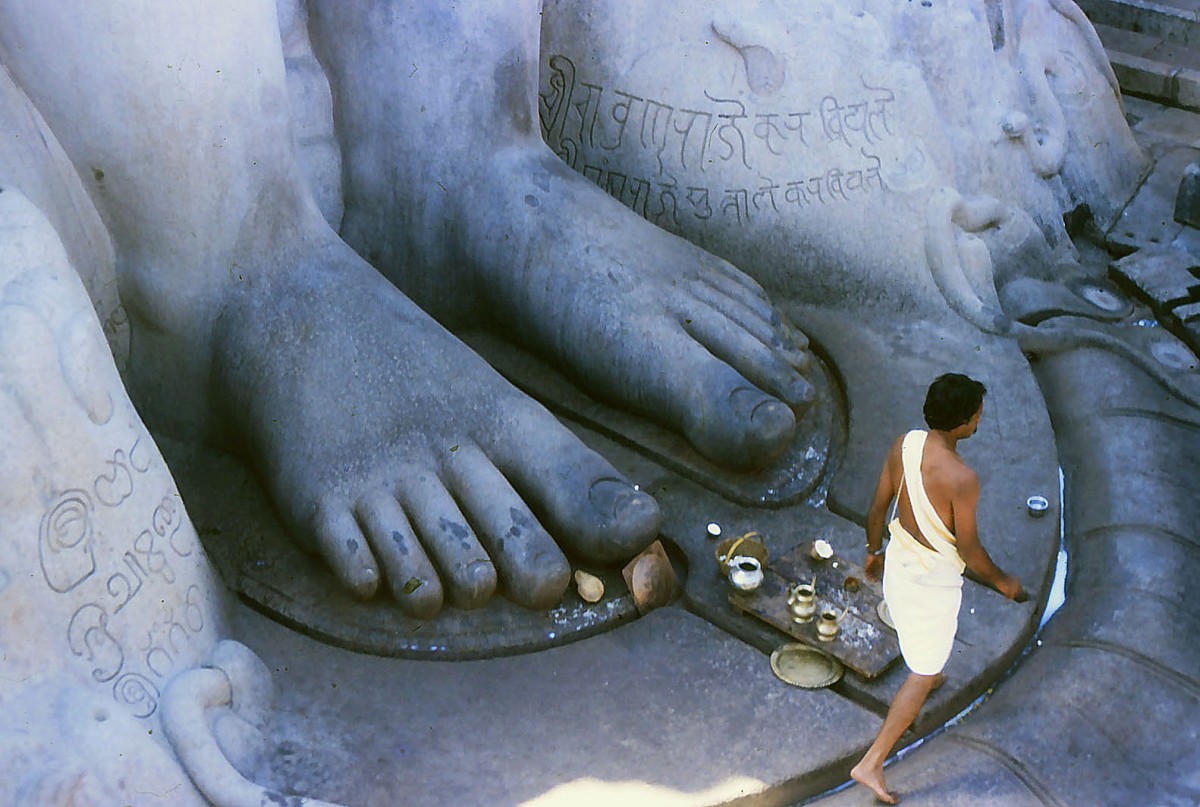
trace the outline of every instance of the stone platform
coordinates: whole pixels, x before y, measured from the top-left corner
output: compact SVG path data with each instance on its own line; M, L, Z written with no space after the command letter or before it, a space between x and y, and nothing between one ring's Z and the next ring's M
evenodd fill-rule
M948 326L871 320L868 327L833 313L790 309L837 375L847 433L830 456L832 478L816 497L761 507L706 486L704 475L670 467L560 412L570 426L658 499L665 515L662 535L684 583L682 599L647 616L618 621L595 636L518 655L454 662L383 657L331 646L240 605L232 615L233 633L269 663L277 690L271 756L254 776L262 782L351 805L867 805L875 802L862 788L839 788L871 739L904 674L897 665L871 682L849 674L832 688L812 691L790 687L773 677L768 653L788 638L732 610L713 568L707 523L718 522L729 535L756 529L776 555L819 536L850 557L862 543L861 518L888 440L918 417L923 384L910 383L952 366L983 376L990 388L984 425L962 452L979 469L984 492L981 535L1001 565L1017 574L1038 597L1019 606L972 582L966 585L958 643L947 670L949 681L920 715L910 739L931 735L887 768L890 784L916 805L1182 805L1200 803L1200 616L1193 591L1200 536L1200 375L1183 342L1159 325L1145 300L1121 299L1130 313L1118 321L1048 319L1028 343L987 338ZM1200 117L1128 98L1135 131L1158 160L1200 137ZM1038 633L1059 550L1057 505L1046 519L1029 519L1024 498L1038 492L1057 502L1059 465L1066 483L1067 602ZM1169 222L1172 203L1150 183L1131 209L1146 221L1123 220L1124 233L1151 232L1153 216ZM177 474L186 499L206 484L202 464ZM1098 283L1110 276L1109 258L1096 249L1088 264ZM1189 250L1194 233L1183 227L1166 242Z

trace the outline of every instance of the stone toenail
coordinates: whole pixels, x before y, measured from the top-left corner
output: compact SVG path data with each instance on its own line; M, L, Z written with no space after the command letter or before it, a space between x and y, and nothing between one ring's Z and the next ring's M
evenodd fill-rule
M797 378L789 385L788 399L795 405L811 403L815 396L815 391L810 383L802 378Z
M731 390L728 397L729 406L735 413L747 417L752 417L755 410L763 401L766 396L756 388L744 386L740 386Z
M757 426L775 423L783 419L791 418L791 409L781 402L774 399L766 399L754 407L750 416L751 422Z
M614 478L602 478L593 482L589 491L589 500L594 508L606 517L613 517L638 498L646 495L634 489L630 484L622 480Z

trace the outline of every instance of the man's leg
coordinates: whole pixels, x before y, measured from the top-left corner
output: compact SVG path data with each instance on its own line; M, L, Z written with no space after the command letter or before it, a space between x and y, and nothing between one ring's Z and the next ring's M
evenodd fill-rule
M898 803L898 797L887 790L883 769L884 762L896 743L911 724L924 704L930 692L945 680L941 673L934 675L911 673L893 699L878 735L862 759L851 771L851 777L856 781L870 788L880 800L892 804Z

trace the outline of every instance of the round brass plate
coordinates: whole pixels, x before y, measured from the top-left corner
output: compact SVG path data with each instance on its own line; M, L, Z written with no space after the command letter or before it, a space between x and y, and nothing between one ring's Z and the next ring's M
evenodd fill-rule
M788 684L804 688L821 688L831 685L840 679L844 670L841 662L816 649L800 643L792 643L777 648L771 655L771 667L776 676Z

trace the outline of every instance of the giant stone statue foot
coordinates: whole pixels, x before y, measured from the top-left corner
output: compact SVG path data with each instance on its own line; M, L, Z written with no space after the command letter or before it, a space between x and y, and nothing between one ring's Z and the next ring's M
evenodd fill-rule
M286 523L325 558L345 586L366 598L383 582L406 611L428 618L447 601L464 608L480 607L498 591L526 607L545 610L559 600L567 585L571 567L555 539L574 557L607 564L632 556L655 536L659 517L655 502L574 437L545 410L516 390L328 233L326 246L301 265L232 303L218 320L218 377L229 402L229 416L266 481Z
M679 429L699 452L716 463L737 468L760 467L788 447L797 422L812 402L813 388L805 376L809 362L807 338L779 316L758 284L729 264L646 223L569 170L541 145L497 154L469 193L468 208L483 213L462 221L463 240L504 330L516 334L521 343L538 348L599 398Z
M316 4L310 9L312 30L329 72L348 178L342 237L428 311L453 328L482 321L550 361L596 397L682 431L700 453L720 464L742 468L763 466L787 448L814 394L806 376L808 339L782 320L757 283L729 264L646 223L556 161L538 137L536 122L537 3L482 4L444 12L424 3L404 3L384 21L366 4ZM445 47L465 36L475 44L467 49Z

